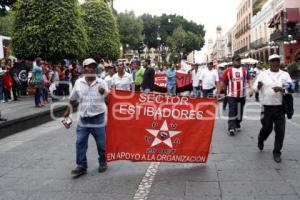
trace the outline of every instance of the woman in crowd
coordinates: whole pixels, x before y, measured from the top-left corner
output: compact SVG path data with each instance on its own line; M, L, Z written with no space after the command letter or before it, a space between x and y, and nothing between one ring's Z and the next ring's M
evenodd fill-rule
M43 88L44 87L43 70L42 66L42 62L41 58L37 58L36 61L35 65L33 66L31 80L35 86L36 90L35 95L35 106L37 107L41 107L42 105L41 101Z

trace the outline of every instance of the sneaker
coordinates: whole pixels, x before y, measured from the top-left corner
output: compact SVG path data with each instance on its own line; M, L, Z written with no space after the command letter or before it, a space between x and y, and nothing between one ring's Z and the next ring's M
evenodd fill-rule
M235 134L235 129L230 129L228 132L229 137L230 136L234 136Z
M264 148L264 141L262 141L258 136L258 148L261 152Z
M236 128L236 132L241 132L241 128L239 127L240 128Z
M81 167L77 167L71 171L71 174L77 177L78 177L87 173L87 170Z
M98 172L101 173L105 172L107 169L107 163L100 163L99 165Z
M276 163L281 163L282 159L281 161L281 156L277 154L273 154L273 158Z

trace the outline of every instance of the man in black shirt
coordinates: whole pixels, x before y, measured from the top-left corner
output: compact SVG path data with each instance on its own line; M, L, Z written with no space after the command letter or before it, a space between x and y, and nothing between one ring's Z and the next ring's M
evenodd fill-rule
M147 93L149 92L153 92L154 90L155 73L155 71L150 65L151 62L150 59L146 59L144 62L144 66L145 70L143 77L142 86L142 91Z

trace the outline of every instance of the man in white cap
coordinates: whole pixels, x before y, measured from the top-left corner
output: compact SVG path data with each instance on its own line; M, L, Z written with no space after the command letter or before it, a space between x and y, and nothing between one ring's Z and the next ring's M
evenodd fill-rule
M261 72L255 81L253 86L253 90L251 91L251 95L253 95L253 92L261 90L262 97L262 101L263 109L261 115L261 119L262 127L259 134L258 139L258 148L262 151L264 147L264 142L269 136L272 133L274 125L275 135L275 140L273 154L274 161L278 163L281 162L281 151L283 144L285 133L285 127L286 121L283 104L283 93L287 92L283 86L289 83L292 83L291 77L287 72L280 70L280 56L275 54L269 57L270 69Z
M99 173L106 171L107 167L105 151L105 147L106 133L105 131L106 115L107 108L105 102L105 98L107 94L108 90L106 82L102 79L97 77L97 64L94 59L89 58L89 59L84 60L83 64L84 70L84 76L76 81L73 89L70 96L70 103L74 108L79 104L79 109L80 118L77 127L76 131L77 135L76 148L76 161L77 167L71 171L71 174L78 177L86 173L88 168L86 154L88 146L88 140L89 134L92 134L96 142L99 158L99 170L98 168ZM70 108L68 107L64 115L67 119L70 114Z

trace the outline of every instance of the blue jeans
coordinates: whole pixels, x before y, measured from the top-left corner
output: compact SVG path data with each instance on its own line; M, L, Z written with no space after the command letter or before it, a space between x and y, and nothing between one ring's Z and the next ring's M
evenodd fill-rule
M45 85L42 89L42 97L44 101L48 101L48 89Z
M169 95L176 95L176 85L168 85L167 87L167 91Z
M193 97L200 97L201 95L200 87L193 87Z
M80 118L80 120L77 126L76 133L77 133L76 150L76 164L80 167L86 169L88 168L87 161L86 153L88 148L88 142L89 134L92 134L96 142L99 157L98 159L99 163L106 163L106 146L105 148L106 143L106 139L105 120L105 113L104 113L91 118Z
M41 104L41 100L43 92L42 89L43 91L43 83L35 83L36 88L35 99L35 105L38 106Z

